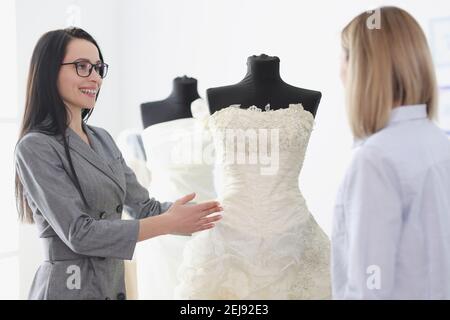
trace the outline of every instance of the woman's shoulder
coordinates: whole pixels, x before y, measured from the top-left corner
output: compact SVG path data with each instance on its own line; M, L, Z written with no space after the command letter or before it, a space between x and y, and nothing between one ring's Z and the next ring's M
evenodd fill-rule
M48 134L41 132L37 131L33 131L27 133L18 140L14 150L14 156L17 161L18 158L31 159L38 157L47 157L54 152L53 142L52 142L55 138Z
M28 132L19 139L16 145L16 147L20 147L32 145L38 146L39 145L44 145L49 143L49 141L53 140L55 137L49 134L39 131L32 131Z

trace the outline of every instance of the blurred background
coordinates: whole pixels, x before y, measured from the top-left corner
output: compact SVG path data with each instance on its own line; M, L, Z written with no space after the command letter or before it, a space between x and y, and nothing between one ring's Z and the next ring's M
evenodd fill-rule
M110 68L95 109L88 123L105 128L116 138L125 129L143 129L139 107L141 103L166 98L172 89L172 79L185 75L198 79L198 91L204 99L207 88L233 84L241 80L246 74L246 57L263 53L281 58L281 75L285 82L298 87L322 91L322 97L303 169L299 179L300 187L311 212L325 231L330 235L333 204L338 184L351 156L352 140L346 121L343 90L339 77L340 45L340 31L355 15L381 5L395 5L407 10L419 21L427 36L432 50L440 87L440 126L450 133L450 2L443 0L366 1L362 0L324 1L216 0L128 0L1 0L0 5L0 59L2 71L0 77L0 149L2 153L0 171L0 196L2 207L0 229L0 299L26 299L33 276L43 256L34 226L19 225L15 208L13 152L23 111L27 72L32 51L39 37L49 30L73 26L82 27L96 39Z

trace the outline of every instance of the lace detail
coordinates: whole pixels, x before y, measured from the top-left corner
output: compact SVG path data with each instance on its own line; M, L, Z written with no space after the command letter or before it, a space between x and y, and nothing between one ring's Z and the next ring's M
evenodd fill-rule
M300 104L291 104L289 108L264 111L254 105L244 110L238 105L232 105L216 112L207 120L213 136L217 161L217 179L221 186L220 200L224 209L223 218L214 229L195 235L185 248L183 262L178 274L180 282L176 289L176 298L183 299L315 299L330 298L331 292L329 269L329 240L309 212L305 201L298 187L298 179L314 122L313 115ZM262 162L252 163L248 161L252 156L259 157L265 145L270 150L268 158L276 163L276 169L267 174L261 172ZM240 153L238 148L229 148L227 134L230 130L235 136L232 140L237 141L242 137L245 142L245 151ZM278 143L272 139L262 141L264 135L257 135L267 129L278 134ZM242 155L246 162L227 161L228 156L235 153ZM256 144L251 139L253 129L257 133Z
M314 118L312 114L303 108L302 104L290 104L288 108L276 109L272 109L263 112L262 109L255 106L251 106L246 109L240 108L240 105L232 105L226 108L217 111L209 118L209 123L216 127L239 128L266 127L275 128L283 128L294 127L288 130L296 130L300 124L306 131L312 130L314 123Z
M259 108L253 105L249 107L248 110L251 111L255 111L262 112L262 109Z
M208 124L215 141L216 152L218 161L225 162L227 145L231 135L235 135L237 139L245 139L246 158L259 152L258 147L252 151L250 137L255 136L253 145L258 145L262 143L267 145L267 150L275 150L280 153L286 151L290 151L289 155L293 156L298 163L303 164L304 156L314 124L314 116L308 111L304 110L302 104L290 104L288 108L271 110L263 112L260 108L253 106L246 109L240 108L240 105L232 105L216 112L208 119Z

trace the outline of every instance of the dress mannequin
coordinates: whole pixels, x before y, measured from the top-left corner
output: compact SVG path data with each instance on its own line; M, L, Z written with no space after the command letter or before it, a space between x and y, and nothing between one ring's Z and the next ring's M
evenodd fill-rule
M145 164L148 170L148 189L152 197L174 201L191 192L196 192L195 203L216 199L213 176L213 154L204 151L212 148L210 135L205 127L204 121L209 115L207 106L199 103L200 97L197 91L197 80L186 76L173 79L173 91L167 99L160 101L141 104L141 112L144 128L140 134L141 140L134 139L133 145L144 152L133 152L137 155L146 154ZM178 281L177 276L177 270L182 261L184 246L191 237L174 235L164 235L139 243L136 248L137 291L140 299L174 299L174 289Z
M281 78L279 72L279 67L280 59L263 54L259 56L250 56L247 61L248 70L246 75L243 80L236 84L232 85L207 89L207 99L211 114L221 109L234 104L240 104L242 109L253 105L263 109L270 103L270 109L286 108L292 103L302 103L304 108L315 116L321 97L321 92L294 87L284 82Z
M214 228L195 235L186 243L183 253L183 260L178 271L178 283L174 291L175 298L201 300L329 299L331 295L329 239L308 209L306 201L299 187L299 178L315 121L314 116L321 98L320 92L297 88L285 83L279 75L279 58L262 55L248 58L248 73L242 81L234 85L207 90L210 113L207 124L213 138L215 150L215 179L218 198L224 209L223 218ZM264 108L269 104L270 110Z
M141 115L144 129L154 124L173 120L192 117L191 109L190 108L192 102L200 97L197 91L197 80L186 76L178 77L173 80L173 89L170 95L166 99L159 101L149 102L141 104Z

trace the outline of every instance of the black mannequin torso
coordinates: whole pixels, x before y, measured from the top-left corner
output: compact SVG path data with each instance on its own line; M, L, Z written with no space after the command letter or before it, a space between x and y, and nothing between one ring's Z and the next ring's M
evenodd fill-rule
M173 89L168 98L160 101L149 102L141 104L141 115L144 129L152 125L163 122L179 119L192 117L190 106L192 102L200 97L197 91L197 80L195 79L184 76L182 77L178 77L173 80Z
M229 106L233 104L240 104L242 109L254 105L264 110L266 105L270 103L270 109L285 108L294 103L302 103L305 110L310 111L315 117L321 97L321 92L294 87L284 82L281 78L279 72L279 63L280 61L278 57L271 57L264 54L259 56L252 56L247 59L248 70L246 76L242 81L234 85L207 89L207 99L211 114L221 109Z

